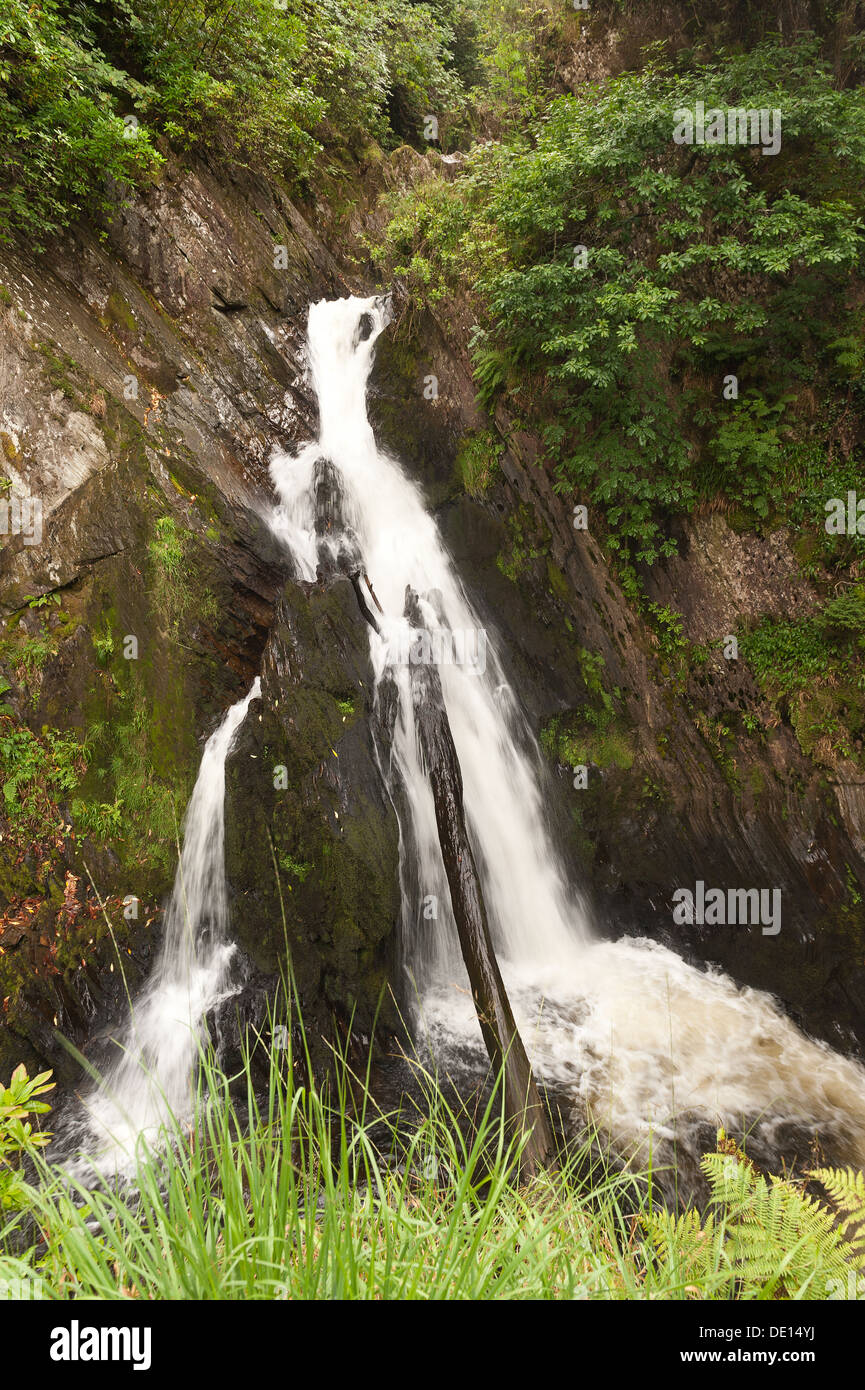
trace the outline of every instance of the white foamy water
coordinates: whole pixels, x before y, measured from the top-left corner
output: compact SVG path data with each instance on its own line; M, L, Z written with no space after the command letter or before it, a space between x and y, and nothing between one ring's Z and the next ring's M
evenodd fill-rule
M594 939L585 907L569 890L547 831L537 766L523 717L495 657L495 634L488 633L485 672L451 663L440 667L444 697L464 780L465 807L496 948L528 1051L539 1075L570 1097L575 1123L588 1113L624 1148L641 1148L651 1135L688 1145L698 1123L725 1124L732 1132L754 1126L770 1147L787 1125L831 1138L844 1161L865 1162L865 1070L801 1034L767 995L737 986L728 977L696 970L670 951L646 941ZM418 1025L444 1061L457 1049L476 1051L482 1044L462 964L439 847L432 796L416 745L408 667L394 656L407 648L408 628L403 616L406 584L420 593L427 624L466 633L480 625L418 488L377 445L365 409L376 338L389 321L386 300L353 298L313 305L309 312L309 359L320 408L320 439L295 453L275 456L270 468L280 502L272 520L307 579L314 579L321 555L315 532L314 465L326 456L341 477L343 522L356 536L367 572L384 611L380 637L370 629L371 654L379 685L394 682L400 696L390 771L402 810L403 948L418 991ZM437 918L424 916L424 902L437 898ZM340 537L328 536L325 543L335 555Z
M161 955L144 992L134 1003L119 1057L84 1102L86 1118L77 1135L79 1145L98 1167L123 1169L132 1165L139 1137L154 1141L170 1118L181 1121L191 1113L196 1066L206 1015L230 992L229 971L234 948L228 939L228 909L224 862L225 761L252 700L261 695L258 677L247 695L230 709L205 746L197 779L186 813L182 853L165 918Z

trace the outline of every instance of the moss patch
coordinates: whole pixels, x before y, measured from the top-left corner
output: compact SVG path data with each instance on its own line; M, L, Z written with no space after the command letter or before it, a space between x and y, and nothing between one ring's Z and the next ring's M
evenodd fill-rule
M457 477L462 488L471 496L477 498L482 497L499 475L499 462L505 447L492 430L483 430L464 435L458 447L455 463Z

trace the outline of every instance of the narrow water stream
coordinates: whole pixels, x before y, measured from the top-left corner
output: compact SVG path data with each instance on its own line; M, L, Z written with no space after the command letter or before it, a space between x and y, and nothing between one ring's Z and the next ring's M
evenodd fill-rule
M260 682L257 677L246 697L232 706L207 743L185 819L183 847L172 893L166 912L161 953L151 978L141 996L134 1001L125 1035L119 1040L120 1054L101 1080L83 1099L83 1111L64 1140L71 1140L101 1166L122 1168L132 1163L139 1138L154 1139L171 1118L180 1122L191 1112L195 1069L206 1016L231 989L230 970L234 949L229 938L229 916L224 864L225 762L251 702L260 695Z

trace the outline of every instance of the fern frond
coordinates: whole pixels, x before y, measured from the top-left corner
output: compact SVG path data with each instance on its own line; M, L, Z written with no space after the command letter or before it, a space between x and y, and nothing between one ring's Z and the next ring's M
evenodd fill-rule
M740 1155L727 1153L706 1155L702 1161L703 1170L709 1180L713 1202L720 1210L719 1224L724 1223L727 1250L746 1290L788 1297L826 1299L828 1290L845 1280L855 1253L832 1211L789 1181L773 1176L769 1181Z
M819 1168L812 1171L809 1176L821 1183L841 1217L841 1228L846 1238L851 1240L854 1250L854 1262L857 1269L865 1268L865 1173L850 1168L844 1169Z
M717 1268L719 1263L719 1239L712 1213L703 1218L698 1210L692 1208L679 1215L664 1211L643 1213L640 1220L649 1237L659 1265L665 1270L687 1282L698 1283Z

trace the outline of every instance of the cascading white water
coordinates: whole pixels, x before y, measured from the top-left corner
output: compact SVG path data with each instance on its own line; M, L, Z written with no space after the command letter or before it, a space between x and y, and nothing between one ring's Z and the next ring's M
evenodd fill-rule
M93 1092L85 1098L87 1132L77 1137L94 1164L122 1169L132 1163L139 1138L154 1139L170 1120L181 1121L190 1114L193 1081L205 1016L229 993L229 968L234 949L228 939L228 909L224 862L225 762L252 700L260 696L260 681L257 677L247 695L230 709L205 746L196 783L186 812L182 853L164 923L164 934L159 961L141 997L134 1003L121 1054Z
M637 1148L651 1135L697 1146L697 1127L724 1122L731 1130L756 1129L769 1147L788 1125L805 1134L831 1135L835 1154L844 1161L865 1162L865 1070L800 1033L768 997L717 974L699 972L662 946L646 941L593 939L584 906L569 894L545 827L544 806L521 715L488 643L486 672L452 663L440 667L445 702L464 780L465 807L497 952L527 1049L540 1076L573 1096L574 1118L587 1112L624 1148ZM420 1020L435 1049L480 1048L480 1033L463 971L438 841L432 798L415 739L408 666L394 655L408 650L409 632L402 614L407 583L420 593L429 625L476 633L480 625L416 485L378 448L366 413L366 392L376 339L389 319L385 300L352 298L310 306L308 335L311 369L320 409L319 441L273 459L270 469L280 501L273 522L307 579L315 579L321 541L315 534L314 465L325 456L341 474L343 523L355 532L367 571L384 610L380 636L369 630L376 679L394 681L400 694L392 757L402 788L404 852L415 862L403 865L403 930L420 1000ZM437 917L423 913L431 897L437 899Z

